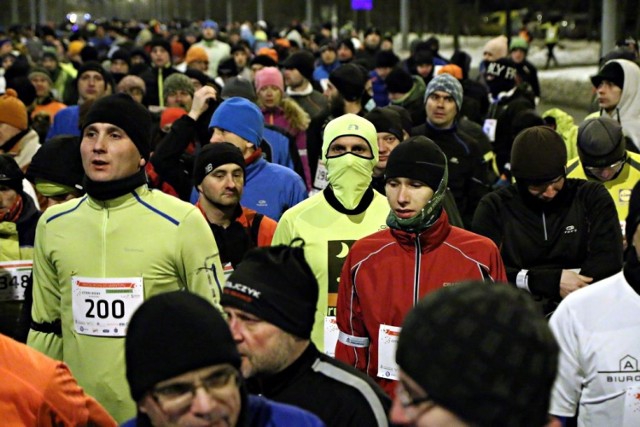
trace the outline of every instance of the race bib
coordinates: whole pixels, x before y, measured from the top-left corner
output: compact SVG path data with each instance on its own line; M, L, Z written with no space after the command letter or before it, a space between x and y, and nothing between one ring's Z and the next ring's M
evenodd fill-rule
M398 380L398 368L395 359L396 350L401 328L399 327L388 325L380 325L378 340L378 369L377 376L381 378L393 380Z
M491 142L495 142L496 129L497 125L497 120L495 119L485 119L483 126L483 131L488 138Z
M25 296L25 292L30 275L31 277L33 262L30 260L21 260L19 261L10 261L0 262L0 301L23 301Z
M624 410L623 423L622 427L636 427L640 425L640 386L632 386L627 389L625 397Z
M338 340L339 334L339 330L337 325L337 321L335 316L325 316L324 323L324 353L329 356L335 357L335 348Z
M328 184L328 173L326 167L323 162L319 158L317 165L317 167L313 185L316 189L322 190L326 188Z
M93 278L73 276L72 281L72 301L74 328L77 333L86 335L110 337L122 337L126 335L128 323L133 313L144 301L143 278Z

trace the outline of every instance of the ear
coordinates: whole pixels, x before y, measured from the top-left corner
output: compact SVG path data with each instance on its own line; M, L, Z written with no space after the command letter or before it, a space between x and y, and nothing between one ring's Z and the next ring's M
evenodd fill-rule
M197 189L199 193L202 193L203 192L202 187L201 183L200 185L199 183L196 187L196 189Z
M139 164L140 168L144 168L147 162L146 161L144 158L141 158L139 162Z

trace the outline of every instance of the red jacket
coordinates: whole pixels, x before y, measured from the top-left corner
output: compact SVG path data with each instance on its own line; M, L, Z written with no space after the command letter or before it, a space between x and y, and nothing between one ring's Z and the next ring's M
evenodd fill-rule
M380 325L401 326L405 316L418 300L428 293L454 283L466 280L476 280L507 281L505 269L498 249L490 239L450 225L444 211L434 225L418 235L394 229L383 230L359 240L352 247L343 266L339 286L337 308L337 324L340 331L340 338L337 344L335 357L372 376L386 392L393 397L395 381L377 377L378 367L378 338ZM368 342L357 338L368 338Z

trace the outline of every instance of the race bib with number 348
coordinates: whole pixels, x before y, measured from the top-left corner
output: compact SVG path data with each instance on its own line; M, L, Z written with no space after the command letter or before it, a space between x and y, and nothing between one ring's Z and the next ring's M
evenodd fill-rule
M12 261L0 262L0 301L23 301L25 296L25 291L30 277L32 273L33 262L30 260L22 260L20 261Z

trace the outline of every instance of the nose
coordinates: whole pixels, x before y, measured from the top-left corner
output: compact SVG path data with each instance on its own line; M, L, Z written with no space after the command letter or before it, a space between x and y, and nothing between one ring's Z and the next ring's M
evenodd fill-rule
M549 184L551 185L548 185L544 192L542 194L545 198L550 199L554 198L558 191L556 188L554 188L553 184Z
M223 135L217 132L214 132L210 140L211 143L215 143L224 142L224 140Z
M235 188L236 186L236 181L235 181L233 176L229 175L228 174L225 178L225 186L228 188Z
M192 403L191 408L194 413L203 415L211 413L212 409L214 408L216 403L210 394L206 391L204 387L198 386L194 392L195 394Z
M409 194L407 188L403 185L399 187L398 196L398 202L401 204L407 204L409 201Z
M96 137L93 147L93 151L96 152L104 152L106 148L105 137L104 135L100 134Z
M390 421L395 424L402 425L406 425L410 424L410 420L407 416L403 407L397 395L392 401L392 405L390 411Z

